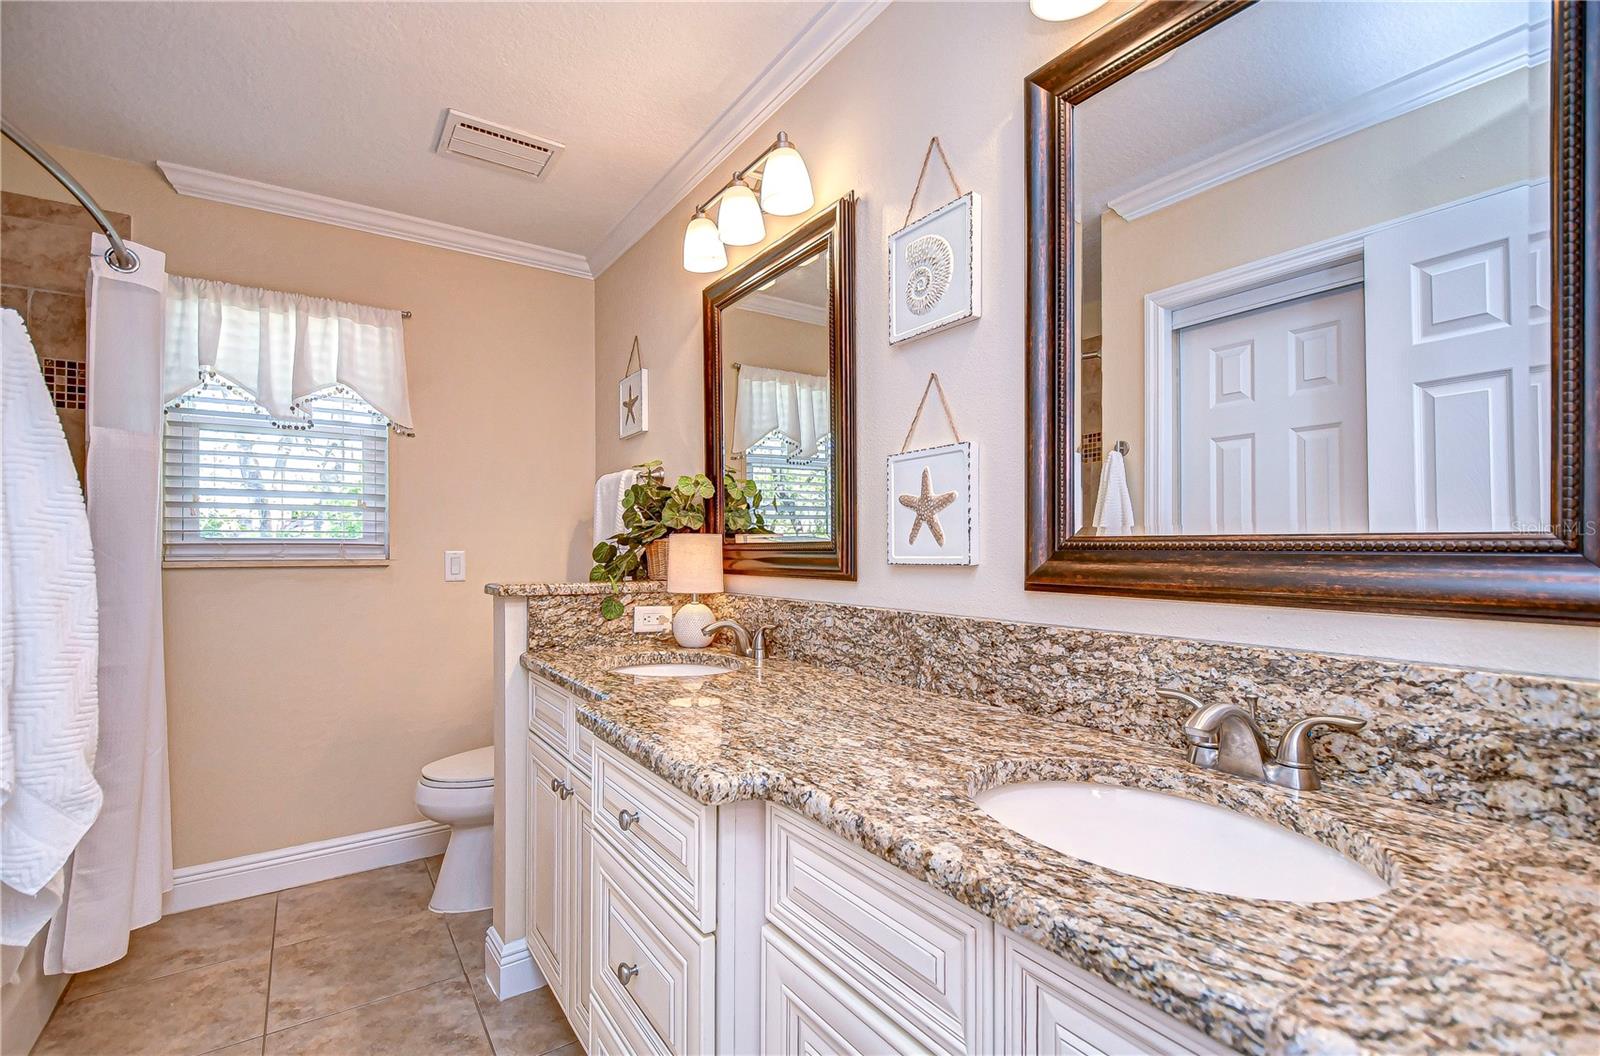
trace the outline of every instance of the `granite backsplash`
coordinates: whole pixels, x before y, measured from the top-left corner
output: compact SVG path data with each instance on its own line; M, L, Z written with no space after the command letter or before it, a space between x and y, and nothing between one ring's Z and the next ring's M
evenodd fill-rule
M1182 688L1206 700L1255 698L1264 731L1275 737L1294 719L1316 712L1363 716L1369 725L1357 735L1327 733L1316 740L1317 762L1329 784L1346 783L1400 800L1439 805L1479 819L1530 824L1557 835L1600 841L1600 683L1470 671L1339 655L724 593L707 600L719 616L777 625L769 644L775 655L819 665L837 665L867 677L902 684L983 705L1065 717L1084 726L1180 750L1183 706L1155 696L1159 687ZM600 619L594 585L582 585L582 593L532 586L499 589L530 596L530 648L600 643L630 633L631 616L609 623ZM655 584L629 584L627 606L669 600Z

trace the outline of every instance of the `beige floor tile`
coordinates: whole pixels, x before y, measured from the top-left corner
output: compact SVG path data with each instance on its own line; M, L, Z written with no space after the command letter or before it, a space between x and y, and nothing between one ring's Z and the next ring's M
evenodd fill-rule
M156 923L131 933L128 954L120 961L74 977L64 999L70 1002L134 983L146 981L198 967L266 953L271 948L276 894L270 894L166 916Z
M555 1051L551 1056L585 1056L586 1051L580 1042L576 1041Z
M435 855L424 860L424 861L430 880L436 883L439 873L439 869L443 860L443 855Z
M422 861L414 861L279 892L275 945L280 947L310 939L365 931L372 924L401 917L426 908L432 893L432 883Z
M263 1028L268 976L268 955L264 954L208 966L121 988L60 1005L32 1051L35 1056L196 1056L259 1035Z
M453 1056L490 1056L492 1051L470 991L463 979L437 983L268 1035L265 1050L271 1056Z
M542 1056L575 1042L576 1038L550 988L546 987L502 1001L480 1001L480 1011L497 1056Z
M486 996L493 1001L493 995L488 993L484 977L485 957L484 945L486 932L492 923L492 909L474 912L444 915L445 920L466 974L480 1000Z
M371 925L362 931L309 940L274 949L267 1032L336 1013L436 982L463 978L462 970L444 920L424 909L403 917Z
M258 1037L214 1050L203 1056L262 1056L264 1041L264 1037ZM565 1056L565 1051L559 1056Z

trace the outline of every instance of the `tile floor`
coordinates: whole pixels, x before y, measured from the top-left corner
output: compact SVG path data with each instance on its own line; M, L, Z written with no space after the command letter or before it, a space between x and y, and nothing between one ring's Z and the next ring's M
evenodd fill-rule
M386 1056L582 1056L582 1049L547 988L497 1003L483 979L483 946L489 911L441 916L426 910L439 860L432 858L170 916L133 934L128 955L119 962L74 978L33 1051L33 1056L285 1056L382 1054Z

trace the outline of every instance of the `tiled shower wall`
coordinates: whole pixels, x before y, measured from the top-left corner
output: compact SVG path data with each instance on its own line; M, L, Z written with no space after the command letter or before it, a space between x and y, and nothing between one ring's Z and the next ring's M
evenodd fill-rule
M86 314L85 291L91 236L97 226L82 207L3 191L0 198L0 306L17 310L26 323L65 433L81 481L84 473L86 381ZM112 223L125 238L131 238L131 221L127 215L111 213Z

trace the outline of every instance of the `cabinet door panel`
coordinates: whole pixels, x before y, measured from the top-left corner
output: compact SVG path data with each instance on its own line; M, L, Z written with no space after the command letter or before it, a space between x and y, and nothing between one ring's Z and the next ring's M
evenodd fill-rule
M566 781L567 767L537 737L528 737L529 803L527 813L526 911L529 945L554 993L565 993L568 930L570 926L567 886L570 882L568 820L572 813L553 786Z
M571 897L570 919L573 926L570 997L565 1007L571 1009L574 1029L580 1037L586 1037L590 1018L590 968L593 932L591 918L592 899L591 866L592 832L592 812L589 787L574 776L573 784L576 794L567 803L572 816Z
M886 1053L914 1053L927 1051L895 1028L889 1021L771 926L764 928L762 1026L764 1056L879 1056Z

